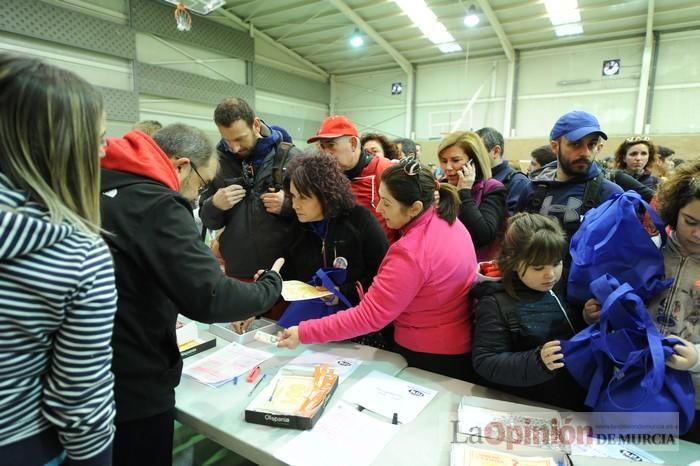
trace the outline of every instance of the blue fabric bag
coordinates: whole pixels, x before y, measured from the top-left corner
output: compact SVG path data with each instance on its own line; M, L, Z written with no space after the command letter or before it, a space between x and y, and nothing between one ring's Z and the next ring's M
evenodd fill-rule
M567 284L567 300L573 304L582 304L593 296L589 285L596 279L608 272L620 282L629 284L634 292L643 300L647 301L656 296L671 284L672 279L665 280L664 263L662 253L650 237L639 216L646 211L661 235L662 244L666 242L666 234L664 225L654 210L634 190L615 195L599 206L587 212L580 227L571 240L570 250L572 261Z
M656 328L643 302L629 284L620 285L616 279L606 274L594 281L591 285L595 298L603 304L600 321L581 331L570 340L561 342L565 367L581 386L588 389L585 404L596 412L625 412L632 416L636 413L661 412L678 412L680 434L686 433L692 426L695 412L695 392L690 373L669 368L664 363L673 353L672 346L680 342L676 339L663 337ZM639 424L650 423L648 419L640 419Z
M324 301L319 298L315 299L291 302L281 317L278 321L278 325L286 328L297 325L302 321L321 318L330 315L347 308L352 307L352 305L349 301L336 287L343 284L346 280L347 272L345 269L337 268L320 268L315 273L313 278L309 283L315 286L322 286L329 290L341 301L335 305L327 305Z

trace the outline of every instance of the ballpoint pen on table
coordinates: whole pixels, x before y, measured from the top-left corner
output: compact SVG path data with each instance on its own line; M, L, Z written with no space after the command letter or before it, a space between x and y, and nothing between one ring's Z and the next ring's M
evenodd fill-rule
M258 381L253 387L249 393L248 396L251 396L265 378L266 378L267 374L263 374L261 378Z

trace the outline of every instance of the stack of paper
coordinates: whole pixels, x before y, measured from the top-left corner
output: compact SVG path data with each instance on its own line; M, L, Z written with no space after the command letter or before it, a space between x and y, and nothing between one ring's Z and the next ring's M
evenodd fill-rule
M396 418L399 423L407 423L414 419L436 395L437 391L376 371L372 372L352 386L343 396L343 400L378 414L390 420Z
M313 430L305 431L283 446L274 454L277 458L292 466L327 466L331 464L335 466L354 466L371 464L384 447L398 431L398 426L360 412L350 405L340 402L324 414Z
M340 356L331 352L319 352L307 350L288 363L285 367L292 368L298 367L301 368L312 368L318 365L327 365L329 369L334 369L335 373L339 378L339 383L341 383L349 377L357 368L362 362L361 360Z
M203 358L188 366L183 370L183 374L193 378L205 384L213 386L218 386L231 381L234 377L239 376L251 370L266 360L272 358L273 354L265 351L249 348L237 343L230 343L230 344L208 356Z

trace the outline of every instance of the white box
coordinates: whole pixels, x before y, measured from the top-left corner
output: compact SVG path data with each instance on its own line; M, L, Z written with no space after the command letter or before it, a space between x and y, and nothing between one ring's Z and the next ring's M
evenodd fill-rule
M281 329L276 322L265 318L260 318L253 322L245 333L241 334L236 333L232 328L230 323L218 323L210 324L209 328L209 332L229 342L236 342L242 344L246 344L254 341L255 332L260 331L274 335Z

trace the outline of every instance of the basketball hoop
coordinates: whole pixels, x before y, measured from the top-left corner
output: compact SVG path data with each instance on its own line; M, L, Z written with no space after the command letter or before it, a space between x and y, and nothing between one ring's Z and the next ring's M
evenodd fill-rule
M185 6L182 2L179 2L176 7L174 12L174 16L176 21L176 26L178 31L183 31L183 32L191 30L192 19L190 14Z

